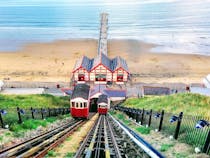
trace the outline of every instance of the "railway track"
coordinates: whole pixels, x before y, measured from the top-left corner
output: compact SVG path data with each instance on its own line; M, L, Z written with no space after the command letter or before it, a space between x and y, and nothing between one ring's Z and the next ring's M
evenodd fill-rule
M158 152L147 143L126 126L119 122L109 115L101 115L97 119L81 145L75 156L77 158L143 158L148 158L152 157L159 158L164 158ZM21 143L0 151L0 158L15 157L20 158L31 157L40 158L45 156L49 150L51 150L60 144L69 136L79 127L83 125L87 121L81 120L73 120L68 123L49 132L47 132L31 139ZM90 115L93 116L93 114Z
M16 145L12 146L0 151L0 158L16 157L17 158L33 157L38 158L44 157L44 155L46 155L48 151L52 149L61 143L73 132L79 127L85 123L87 121L81 120L73 120L68 123L62 126L50 131L45 133L26 141Z
M75 156L75 157L80 158L84 157L85 158L93 158L111 157L109 156L114 155L117 157L121 157L119 151L118 147L114 138L114 136L108 120L106 116L105 115L101 115L95 123L95 124L92 128L83 142Z
M148 144L143 144L145 145L140 147L138 143L139 139L136 143L135 141L132 137L132 132L130 133L126 133L125 129L122 129L125 127L121 127L120 123L118 122L112 117L108 115L107 116L101 115L95 123L78 150L75 156L77 158L140 158L144 158L157 157L162 158L163 156L161 155L154 149ZM150 147L150 149L144 148L144 146L148 147Z

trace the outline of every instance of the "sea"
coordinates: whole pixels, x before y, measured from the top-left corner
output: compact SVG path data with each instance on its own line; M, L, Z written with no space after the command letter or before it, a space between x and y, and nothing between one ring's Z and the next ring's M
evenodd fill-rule
M98 39L99 35L99 23L100 13L105 12L109 13L109 39L128 39L144 41L145 42L157 44L157 46L151 50L154 52L161 52L210 55L210 0L0 0L0 51L15 51L21 48L28 43L37 42L50 42L60 40L91 38Z

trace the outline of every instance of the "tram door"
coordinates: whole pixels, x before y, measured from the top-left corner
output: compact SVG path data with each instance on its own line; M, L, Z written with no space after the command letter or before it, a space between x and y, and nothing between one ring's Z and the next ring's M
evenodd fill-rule
M90 105L89 112L97 112L97 102L98 98L92 98L90 102Z

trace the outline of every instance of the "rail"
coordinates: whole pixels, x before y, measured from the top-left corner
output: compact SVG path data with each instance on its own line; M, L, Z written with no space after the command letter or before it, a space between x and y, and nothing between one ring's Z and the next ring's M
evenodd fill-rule
M109 115L123 130L138 146L144 150L147 154L153 158L164 158L164 156L163 156L155 149L148 143L142 138L132 130L128 127L123 124L122 122L118 121L112 116L109 113Z
M67 136L73 131L83 124L84 124L85 121L81 120L72 120L72 121L64 125L53 130L40 135L36 137L21 143L13 146L9 147L6 149L0 151L0 158L15 157L19 158L20 157L29 157L33 156L38 157L43 157L47 152L47 151L51 149L53 147L50 145L54 144L54 148L56 146L55 143L58 145L57 141L58 142L62 142L61 139L64 140L65 137Z
M113 157L121 158L119 148L116 146L118 145L114 139L115 139L111 127L107 118L105 115L101 115L98 119L95 124L90 131L80 147L75 156L77 158L104 158L102 157L109 158L115 156Z

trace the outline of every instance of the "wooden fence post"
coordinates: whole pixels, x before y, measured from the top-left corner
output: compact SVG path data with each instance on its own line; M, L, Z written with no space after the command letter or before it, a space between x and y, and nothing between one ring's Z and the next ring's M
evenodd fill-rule
M148 126L149 128L151 124L152 114L152 109L151 109L149 115L149 119Z
M179 115L177 124L174 136L174 139L178 139L179 131L181 126L182 116L183 118L183 113L182 111Z
M21 124L22 122L22 120L20 112L20 108L18 107L17 106L18 119L18 123Z
M161 115L160 122L159 126L158 131L161 131L162 127L163 120L164 116L164 110L162 110Z

